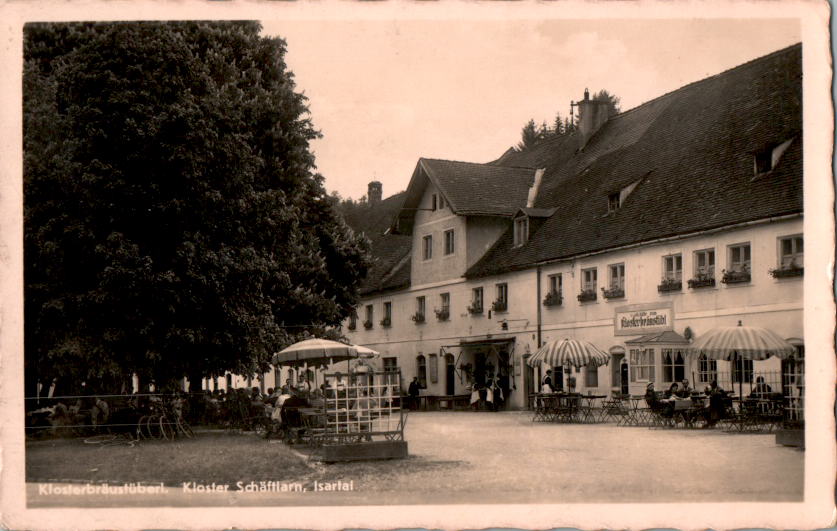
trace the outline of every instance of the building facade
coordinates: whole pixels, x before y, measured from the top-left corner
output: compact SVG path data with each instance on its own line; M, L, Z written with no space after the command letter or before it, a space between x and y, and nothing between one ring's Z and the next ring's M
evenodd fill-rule
M420 159L409 184L380 233L371 235L375 260L355 315L343 325L346 338L379 351L381 368L400 367L406 383L417 376L426 395L462 395L493 374L503 389L505 408L526 408L528 395L538 389L544 368L527 366L526 361L543 343L565 337L585 339L611 355L610 364L596 369L553 368L559 385L587 393L641 393L650 380L660 389L687 378L698 389L713 381L746 393L758 376L788 396L802 397L804 243L802 197L801 46L796 45L687 86L615 116L586 96L579 104L579 131L550 139L524 152L511 150L490 164ZM694 358L686 352L689 342L712 328L740 323L770 328L799 347L796 359L728 362Z

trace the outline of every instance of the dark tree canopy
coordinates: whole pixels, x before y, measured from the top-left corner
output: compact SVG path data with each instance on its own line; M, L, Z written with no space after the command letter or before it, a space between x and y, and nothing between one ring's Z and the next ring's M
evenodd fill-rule
M243 375L266 370L272 353L308 333L322 333L346 317L358 299L357 287L368 266L366 244L337 217L314 165L308 142L319 135L309 120L305 97L295 91L294 79L284 63L285 42L260 36L257 22L92 23L88 24L29 24L25 29L24 109L25 321L27 382L48 381L54 377L108 387L134 373L161 383L185 376L208 376L229 370Z

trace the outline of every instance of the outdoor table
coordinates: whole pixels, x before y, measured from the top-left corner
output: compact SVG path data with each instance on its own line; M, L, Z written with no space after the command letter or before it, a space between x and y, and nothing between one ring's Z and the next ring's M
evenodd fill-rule
M640 426L646 424L648 421L646 408L640 408L640 404L645 401L644 395L631 395L622 399L628 401L627 413L622 420L622 426Z
M604 410L600 407L596 408L596 400L604 399L608 395L591 395L581 395L582 405L580 413L581 415L581 422L603 422Z

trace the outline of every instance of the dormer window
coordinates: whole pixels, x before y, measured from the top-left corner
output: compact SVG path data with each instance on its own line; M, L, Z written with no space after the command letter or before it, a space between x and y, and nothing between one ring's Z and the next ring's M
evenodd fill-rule
M620 195L619 191L608 195L608 213L612 213L619 209L620 205Z
M437 209L437 196L436 194L432 194L431 199L431 209L432 211L436 211Z
M529 228L528 217L524 216L514 220L514 245L515 247L523 245L528 239L528 230Z
M791 143L793 138L777 145L771 145L759 151L754 154L754 172L756 177L763 175L773 170L777 165L781 157Z

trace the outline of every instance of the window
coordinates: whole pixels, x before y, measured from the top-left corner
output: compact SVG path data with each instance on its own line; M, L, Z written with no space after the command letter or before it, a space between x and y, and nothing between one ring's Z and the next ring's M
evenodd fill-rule
M713 359L708 359L705 355L701 354L698 359L698 381L702 383L709 383L713 381L717 381L717 362Z
M736 272L750 272L751 254L750 243L745 243L729 246L729 270Z
M676 254L663 257L664 266L663 270L664 274L663 280L672 281L682 281L682 254Z
M431 199L431 209L432 211L436 211L437 209L437 196L436 194L432 194Z
M586 367L585 376L585 386L589 388L590 387L598 387L598 367L591 365Z
M454 229L444 231L444 255L452 255L455 251L455 242Z
M355 310L353 309L350 314L349 318L349 322L348 326L349 330L355 330L357 326L357 314Z
M587 269L582 269L582 290L586 292L591 292L595 293L597 288L597 268L591 268Z
M430 379L431 383L438 383L438 356L435 354L430 354L429 358L430 370Z
M421 388L426 388L427 372L426 361L425 356L420 353L419 354L416 359L416 368L417 370L416 375L418 379Z
M754 171L757 176L768 172L775 168L779 161L782 155L789 146L793 139L791 139L777 145L772 145L755 153L754 158Z
M714 274L715 256L714 249L706 249L706 250L695 251L695 276L698 278L714 278Z
M445 208L446 204L444 197L445 196L439 195L438 200L438 207L440 210Z
M450 307L450 293L440 293L440 309L445 312L449 313Z
M387 327L391 325L392 321L392 302L384 302L384 316L381 322L381 325Z
M560 274L549 275L548 280L549 292L554 294L561 295L562 293L562 275Z
M397 365L397 357L383 357L383 370L386 372L395 372L398 370Z
M423 322L425 319L426 304L426 300L425 296L416 297L416 312L414 316L413 315L413 320L417 322Z
M373 325L374 319L374 310L373 305L366 305L366 319L363 326L367 329L371 329Z
M620 206L620 192L615 192L617 193L612 193L608 195L608 213L616 212Z
M527 241L528 237L528 217L521 217L514 220L514 246L521 246Z
M655 381L655 369L654 365L655 355L654 349L630 349L630 380L634 382Z
M428 235L423 237L423 248L422 246L423 251L422 255L424 260L428 260L432 259L432 235Z
M681 351L672 349L662 349L662 359L663 381L668 383L673 382L681 382L685 377L685 365L683 356Z
M469 308L470 313L482 313L483 309L483 287L477 288L472 288L472 298L471 305Z
M624 264L615 264L609 266L609 289L614 290L619 290L624 291L625 272L625 268Z
M737 359L730 362L732 369L732 383L749 383L753 381L753 360L745 359Z
M507 309L508 301L508 288L506 283L496 284L496 298L494 306L494 311L504 311Z
M800 268L804 267L803 254L804 250L803 245L803 238L800 234L796 236L784 237L779 239L780 249L780 265L783 269L787 269L796 267Z

